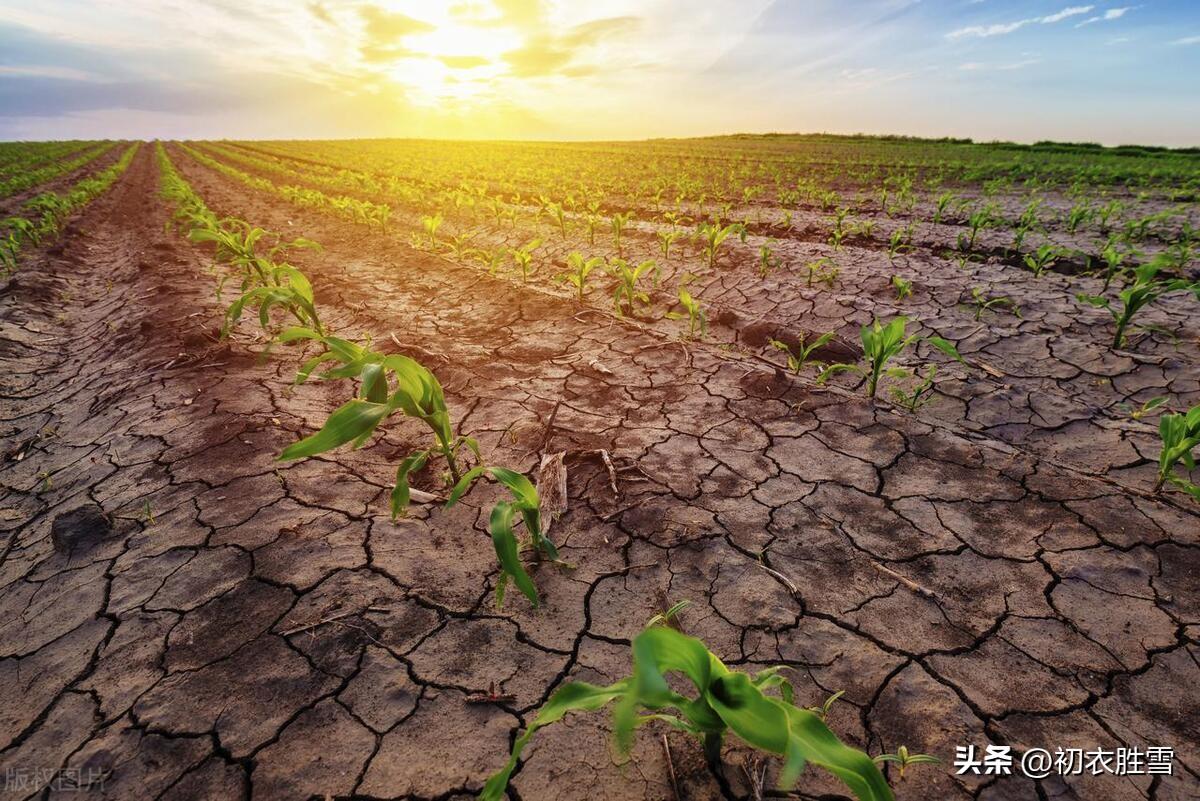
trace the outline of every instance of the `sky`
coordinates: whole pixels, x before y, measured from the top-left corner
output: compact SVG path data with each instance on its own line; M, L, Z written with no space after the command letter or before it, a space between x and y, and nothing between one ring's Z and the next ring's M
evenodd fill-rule
M1044 139L1191 146L1200 144L1200 2L1185 0L650 0L327 0L0 0L0 139L428 137L530 139L631 139L767 131L901 134L1029 141Z

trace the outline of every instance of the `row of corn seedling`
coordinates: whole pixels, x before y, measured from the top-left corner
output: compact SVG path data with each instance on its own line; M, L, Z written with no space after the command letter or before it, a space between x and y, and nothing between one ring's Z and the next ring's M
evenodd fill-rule
M81 180L64 193L46 192L38 195L22 204L27 216L15 216L0 220L0 274L10 273L17 268L19 252L27 245L37 246L59 233L70 214L85 206L108 189L129 166L139 146L136 142L127 148L117 162L99 173Z
M510 579L535 607L539 601L538 593L521 560L515 525L519 517L536 555L558 560L556 545L543 533L538 493L533 483L523 474L501 466L486 464L476 439L456 433L441 384L430 370L408 356L384 353L332 333L319 315L311 282L298 268L280 259L290 251L318 246L305 238L287 241L235 218L218 218L178 173L160 143L157 153L165 196L176 205L175 216L191 241L213 243L216 261L227 269L219 284L237 283L236 297L227 307L222 333L225 337L246 312L254 311L271 344L306 343L317 346L319 352L299 365L296 381L300 384L315 376L328 380L350 379L356 382L355 396L333 411L318 431L285 448L278 458L286 461L319 455L347 444L358 447L366 443L385 421L397 414L423 423L431 437L429 444L406 457L397 467L389 504L393 519L405 513L411 501L410 477L436 459L444 460L449 478L447 507L455 505L481 477L489 477L507 488L511 497L494 505L488 527L501 570L496 589L497 603L502 603ZM466 470L464 461L472 456L477 464ZM275 242L268 250L262 249L267 240Z

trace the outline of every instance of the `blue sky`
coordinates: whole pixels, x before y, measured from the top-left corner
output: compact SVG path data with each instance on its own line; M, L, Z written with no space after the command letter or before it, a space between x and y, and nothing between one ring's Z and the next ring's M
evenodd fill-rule
M585 3L548 0L355 0L126 0L122 3L45 0L36 4L0 0L0 138L432 136L530 138L631 138L755 131L827 131L969 136L979 139L1048 139L1200 146L1200 3L1165 0L1090 2L1055 0L613 0Z

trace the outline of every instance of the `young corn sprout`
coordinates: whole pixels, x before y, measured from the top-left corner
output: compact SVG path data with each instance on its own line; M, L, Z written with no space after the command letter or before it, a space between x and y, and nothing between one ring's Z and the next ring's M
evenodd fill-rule
M895 257L902 253L908 252L912 250L911 240L913 235L913 230L911 225L903 228L899 228L893 231L890 236L887 253L889 261L894 261Z
M618 284L613 296L614 305L618 316L623 315L622 304L630 315L635 314L635 304L639 302L646 305L650 302L648 294L639 288L638 284L644 275L652 270L659 269L653 260L642 261L637 267L632 267L622 258L611 259L607 266L609 271L617 280Z
M281 332L279 339L283 342L308 340L324 346L325 351L302 364L295 382L304 383L318 366L326 365L322 378L359 378L358 395L332 412L320 430L284 449L278 459L287 461L314 456L350 443L356 448L364 444L383 421L398 411L424 423L434 435L433 446L406 457L397 469L396 483L391 494L391 511L394 518L406 511L410 497L408 475L422 469L432 455L440 455L445 458L451 479L457 483L461 477L457 454L465 446L481 460L477 443L473 438L455 435L441 385L429 370L411 358L397 354L383 354L338 337L323 335L311 328L293 327Z
M520 270L522 277L522 282L527 284L532 267L532 254L541 244L541 239L534 239L527 242L518 248L510 248L509 253L515 266Z
M905 336L908 318L901 316L884 325L877 319L870 324L862 327L860 333L867 366L845 363L835 363L824 368L818 377L818 383L824 383L829 377L840 372L856 372L866 379L867 397L875 398L880 378L885 375L893 377L906 377L911 375L910 371L900 368L888 368L890 361L915 341L925 341L961 363L966 363L951 342L940 337L932 336L921 338L916 334Z
M1200 502L1200 487L1193 484L1187 479L1174 473L1176 465L1182 464L1188 472L1196 470L1196 463L1193 451L1200 443L1200 404L1183 414L1175 413L1164 414L1160 419L1159 431L1162 444L1159 459L1158 477L1155 486L1155 492L1161 491L1164 484L1169 482Z
M805 269L807 273L806 286L811 287L815 281L825 282L831 288L839 273L839 268L835 266L830 258L826 257L822 257L806 264Z
M1106 266L1103 288L1103 291L1107 291L1113 279L1122 271L1125 260L1130 254L1119 251L1115 246L1115 242L1111 238L1102 250L1100 255Z
M990 203L970 213L968 220L969 234L960 234L958 242L959 250L966 251L973 250L980 231L994 226L997 221L996 207Z
M930 755L910 753L905 745L900 745L895 754L882 754L873 758L877 764L894 763L898 766L898 777L902 782L905 777L905 771L910 765L919 764L936 764L942 760Z
M507 583L510 579L535 608L539 605L538 592L520 559L520 549L513 526L516 515L520 515L536 554L557 561L559 557L556 546L543 534L540 511L540 500L535 485L524 475L505 468L481 465L474 468L459 479L447 500L447 509L457 503L478 477L487 476L506 487L512 495L512 500L500 501L493 507L489 521L489 530L501 569L495 592L497 608L503 604Z
M550 215L555 221L559 229L561 237L565 239L567 234L567 219L566 212L562 204L550 202L545 206Z
M759 246L758 270L760 278L766 278L773 269L778 266L779 260L774 254L769 244L764 244Z
M812 353L832 340L835 336L834 332L829 332L819 335L810 342L806 340L807 335L801 331L796 346L791 346L779 340L770 340L771 346L778 350L783 351L786 355L788 369L795 374L799 374L806 366L811 364L819 370L824 366L823 362L811 360Z
M560 274L559 278L575 286L578 294L578 300L582 302L586 293L588 276L594 269L603 265L605 261L600 256L587 259L580 253L573 250L567 257L568 272Z
M1041 277L1045 270L1050 268L1056 261L1064 255L1064 250L1054 245L1047 244L1039 246L1033 253L1024 254L1023 260L1026 266L1034 273L1035 277Z
M894 795L876 764L867 754L848 746L813 712L795 705L793 688L776 667L752 674L731 670L699 640L663 625L647 627L632 643L633 675L605 687L573 681L558 689L538 712L531 725L516 739L508 762L486 782L480 801L500 801L528 742L538 730L559 721L572 712L597 711L615 701L614 732L619 751L629 753L637 726L656 719L700 739L710 765L718 767L724 737L731 732L755 749L784 757L778 785L785 791L791 788L808 762L830 771L860 801L892 801ZM668 683L667 675L677 673L689 681L696 695L684 695Z
M1166 404L1168 398L1161 396L1150 399L1135 409L1131 408L1128 404L1121 404L1117 407L1125 412L1133 420L1140 420L1155 413ZM1163 409L1164 412L1168 410Z
M702 338L707 332L707 316L700 304L690 293L687 288L687 284L695 277L688 273L681 281L678 290L678 303L686 311L682 313L676 312L668 312L667 317L671 319L680 319L684 317L688 318L688 339L695 339L698 332Z
M954 192L946 191L937 197L935 212L932 219L933 224L938 224L943 221L945 214L951 203L955 198Z
M660 248L664 261L669 260L672 246L683 235L679 231L672 229L663 231L661 230L657 232Z
M710 270L714 268L719 250L728 237L738 232L740 226L735 223L723 227L718 223L702 223L698 226L697 233L702 242L702 251L707 265Z
M972 287L971 292L971 301L975 308L974 320L979 321L983 313L997 307L1006 306L1015 316L1020 317L1020 311L1016 304L1007 296L988 297L980 287Z
M912 295L912 281L905 279L898 275L893 275L891 279L891 284L896 292L896 298L898 302Z
M635 213L631 210L624 213L615 213L612 217L610 221L617 253L619 258L623 258L622 240L622 236L625 229L632 220Z
M815 714L822 722L826 722L829 714L834 704L845 694L845 690L840 690L828 696L821 706L808 707L807 709Z
M432 249L436 250L439 244L437 237L437 231L443 223L445 218L439 213L431 216L423 216L421 219L423 229L427 238L428 246Z
M1185 290L1191 292L1200 300L1200 282L1192 282L1186 279L1160 279L1157 274L1163 269L1163 262L1156 259L1140 266L1133 271L1133 280L1119 293L1118 303L1114 304L1102 296L1080 294L1076 295L1077 299L1088 304L1108 310L1114 319L1116 327L1112 348L1119 349L1125 341L1125 333L1133 318L1140 310L1161 296L1171 292Z

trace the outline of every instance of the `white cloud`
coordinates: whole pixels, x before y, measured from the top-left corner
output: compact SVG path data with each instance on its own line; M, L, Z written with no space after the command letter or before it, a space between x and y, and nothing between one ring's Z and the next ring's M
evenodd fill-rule
M1021 69L1025 67L1040 63L1042 59L1030 57L1016 62L1000 63L974 62L967 62L962 64L957 68L961 71L977 72L988 71L1009 71Z
M1189 45L1200 44L1200 36L1189 36L1171 42L1172 45Z
M1101 15L1093 16L1079 23L1075 27L1077 28L1097 22L1104 21L1109 21L1121 18L1129 11L1138 7L1135 6L1108 9Z
M1091 5L1085 6L1073 6L1067 7L1056 13L1040 17L1027 18L1008 23L996 24L985 26L980 25L964 27L951 32L946 35L951 40L972 37L983 38L1011 33L1019 29L1032 24L1051 24L1059 22L1070 17L1086 14L1095 8Z

